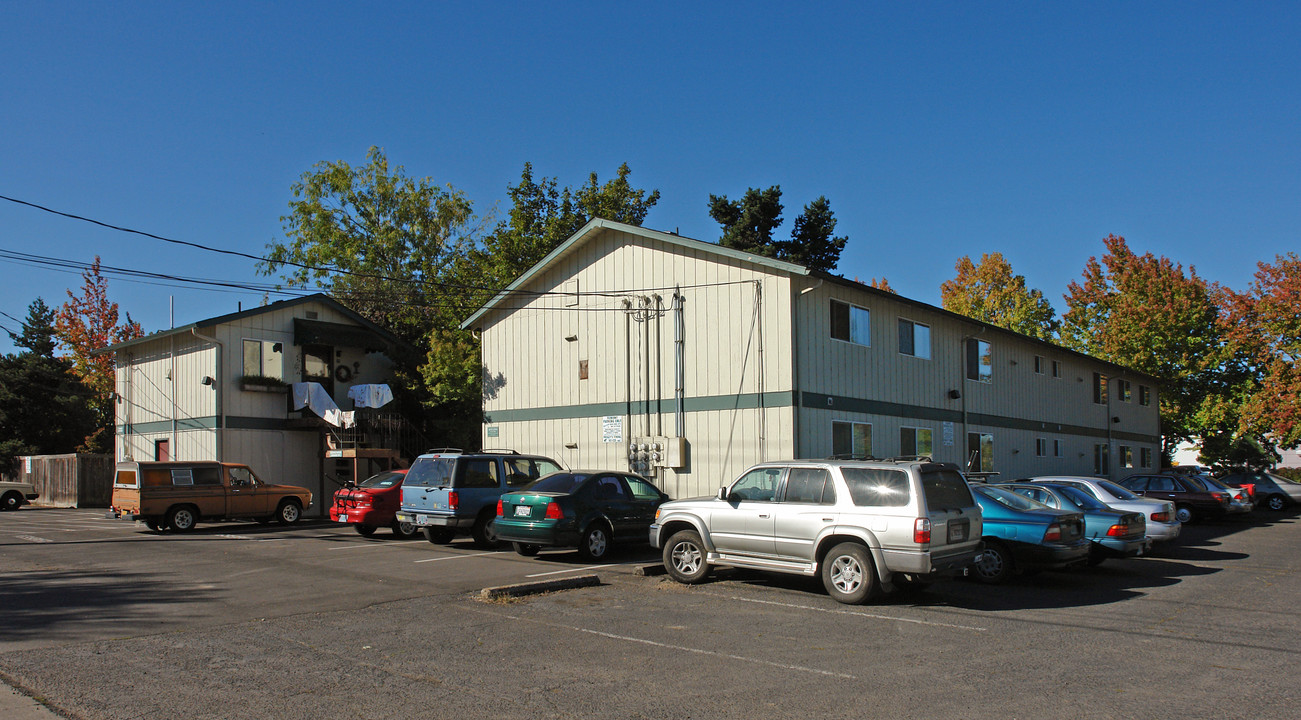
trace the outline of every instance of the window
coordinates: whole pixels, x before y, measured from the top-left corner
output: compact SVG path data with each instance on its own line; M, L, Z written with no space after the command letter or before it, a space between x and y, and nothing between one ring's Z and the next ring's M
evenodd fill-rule
M870 315L869 310L834 300L830 300L830 314L831 334L832 338L866 346L870 346Z
M1118 380L1119 400L1122 402L1130 402L1132 397L1130 380Z
M897 470L858 468L843 468L842 472L854 505L867 507L878 506L897 507L907 505L911 498L908 474Z
M657 500L661 497L659 491L643 479L631 476L624 476L624 479L628 484L635 500Z
M1119 460L1121 468L1134 468L1134 463L1133 452L1131 446L1121 445L1118 447L1119 453Z
M900 318L898 322L899 344L899 353L925 359L930 359L930 330L929 326Z
M1142 468L1152 468L1152 448L1145 447L1140 449L1140 464Z
M1109 446L1106 444L1095 444L1094 449L1094 475L1107 476L1110 474L1109 460Z
M968 471L977 472L992 472L994 468L993 445L994 439L992 434L974 433L968 433L968 456L969 460Z
M832 454L838 456L845 456L868 457L872 455L872 445L871 424L850 422L833 421L832 438L833 443Z
M967 378L981 382L992 382L992 349L990 343L972 338L968 339L966 352L967 358Z
M906 456L929 456L933 454L932 430L927 428L902 427L900 434L900 454Z
M1057 438L1054 442L1054 457L1063 458L1065 453L1064 441Z
M1035 355L1034 360L1034 371L1038 374L1044 374L1046 362L1044 357Z
M829 472L822 468L800 468L796 467L789 471L783 502L798 503L823 504L834 504L835 498L834 485L831 481Z
M1036 457L1046 457L1048 453L1048 439L1044 438L1036 438Z
M488 460L465 460L460 463L459 471L460 475L459 482L455 483L455 487L466 488L480 487L485 488L499 488L497 466L495 460Z
M1060 361L1054 360L1052 362L1052 377L1057 378L1061 378L1061 365Z
M1139 404L1143 406L1149 406L1151 403L1151 391L1149 387L1140 384L1139 389Z
M283 380L283 343L250 339L244 339L243 344L243 374L247 376L260 376Z
M782 468L756 468L740 478L730 489L730 494L738 496L740 500L754 502L772 502L775 498L776 490L782 475Z
M623 483L616 476L599 476L588 486L590 495L595 501L625 501L629 500L629 494L625 491Z
M1106 375L1094 372L1093 375L1093 402L1096 404L1107 404L1108 400L1108 379Z

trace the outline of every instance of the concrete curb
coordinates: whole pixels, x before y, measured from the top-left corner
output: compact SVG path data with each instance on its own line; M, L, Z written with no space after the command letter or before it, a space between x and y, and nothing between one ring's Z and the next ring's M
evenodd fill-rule
M598 575L581 575L573 577L494 587L485 588L480 591L480 598L486 600L517 597L554 591L597 586L601 584Z
M634 575L648 577L666 574L667 571L662 563L653 563L639 566L634 569Z

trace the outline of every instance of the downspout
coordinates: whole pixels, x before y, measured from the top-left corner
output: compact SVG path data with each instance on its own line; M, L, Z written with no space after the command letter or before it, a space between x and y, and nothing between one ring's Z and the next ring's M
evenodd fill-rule
M215 394L215 410L217 426L215 430L216 444L216 461L220 462L224 461L224 437L225 421L223 397L224 389L224 374L222 373L224 349L223 343L215 337L206 336L198 332L197 328L191 328L192 335L201 340L214 344L216 348L216 358L214 376Z
M655 400L656 436L663 436L662 421L662 328L661 317L663 313L662 297L656 293L655 297L655 371L656 375L655 382Z
M651 306L649 297L643 296L641 300L644 326L643 355L645 366L644 372L645 378L644 404L645 426L645 432L647 436L652 435L651 404L651 368L650 357L651 349L650 336L651 324L649 315Z
M632 319L630 303L625 299L625 356L626 366L625 370L626 380L626 433L631 436L632 397L631 326ZM625 443L631 442L630 436L625 438Z

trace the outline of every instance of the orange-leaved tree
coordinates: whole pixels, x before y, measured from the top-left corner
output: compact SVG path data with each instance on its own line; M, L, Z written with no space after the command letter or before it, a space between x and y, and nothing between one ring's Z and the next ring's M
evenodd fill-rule
M947 310L1036 338L1051 341L1055 339L1059 324L1052 306L1038 289L1027 289L1024 275L1014 274L1010 264L1000 252L983 254L979 263L973 263L969 256L962 256L955 265L957 277L941 284L942 306Z
M96 256L93 265L83 272L83 283L80 296L67 290L69 300L58 309L55 320L55 331L60 342L69 351L73 372L95 395L91 400L96 416L96 430L87 437L77 452L112 452L112 429L115 419L113 398L115 389L114 359L111 354L93 354L96 350L143 335L142 327L127 315L124 323L119 324L119 304L108 299L107 279L102 276L100 257Z

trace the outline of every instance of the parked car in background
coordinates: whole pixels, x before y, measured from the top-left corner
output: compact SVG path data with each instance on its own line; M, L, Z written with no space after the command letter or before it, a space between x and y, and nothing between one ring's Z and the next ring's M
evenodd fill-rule
M495 450L467 453L454 449L438 449L419 456L409 468L401 490L401 506L395 519L422 528L430 543L448 543L458 534L470 532L477 546L494 549L499 543L495 530L497 501L504 492L523 487L544 476L561 470L559 464L547 457L536 455L523 455L512 450Z
M32 483L0 480L0 510L9 511L16 510L38 498L39 494Z
M1037 476L1028 481L1034 483L1047 483L1065 485L1079 489L1114 509L1141 513L1145 516L1147 536L1156 542L1170 541L1178 537L1183 526L1176 516L1176 509L1173 502L1140 496L1110 480L1076 476Z
M542 547L575 547L585 561L598 561L606 557L613 542L645 542L657 508L669 498L646 479L629 473L597 471L551 473L521 489L502 494L497 504L496 534L501 542L512 542L516 552L525 556L535 556Z
M1230 498L1227 492L1208 486L1196 477L1166 474L1162 475L1133 475L1120 481L1120 485L1141 496L1156 499L1168 500L1175 504L1177 519L1186 524L1203 517L1223 517L1229 512Z
M1230 494L1230 505L1229 510L1230 514L1249 513L1255 508L1254 487L1230 486L1217 479L1207 475L1194 475L1194 477L1209 487L1219 489Z
M1001 486L1052 508L1079 512L1084 515L1085 533L1090 542L1089 564L1095 566L1109 558L1119 558L1141 555L1149 550L1152 542L1146 535L1146 523L1143 513L1113 509L1087 493L1070 486L1044 483L1016 483Z
M1085 564L1089 558L1090 543L1085 534L1083 513L1052 508L997 485L973 485L972 490L982 510L984 547L980 560L971 567L971 575L981 582L995 584L1005 582L1018 573L1064 568Z
M956 466L912 458L896 460L797 460L757 464L711 498L672 501L662 504L649 532L651 544L660 549L669 576L682 583L703 583L713 565L733 566L819 577L831 598L844 603L866 603L879 589L926 582L962 571L980 556L981 510Z
M373 535L378 528L384 527L392 529L394 535L404 539L415 536L420 530L410 523L398 521L396 515L400 505L402 484L407 471L403 468L378 473L355 485L349 485L335 492L334 501L330 509L330 519L334 521L353 525L357 533L366 537Z
M311 505L312 493L303 487L263 483L247 465L206 461L182 462L145 462L123 461L116 464L113 489L107 517L131 521L142 520L152 530L190 531L202 520L251 519L266 523L275 520L290 525L299 520L304 509Z
M1238 471L1219 478L1226 485L1237 487L1250 483L1254 485L1257 501L1272 511L1281 511L1289 506L1301 503L1301 484L1280 475L1261 471Z

